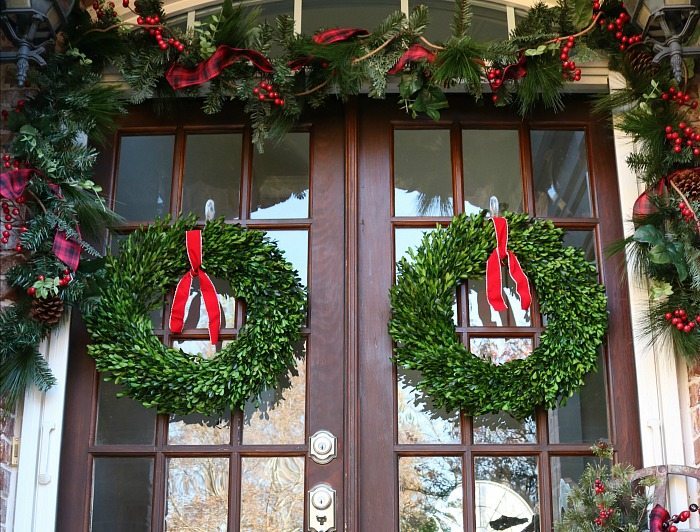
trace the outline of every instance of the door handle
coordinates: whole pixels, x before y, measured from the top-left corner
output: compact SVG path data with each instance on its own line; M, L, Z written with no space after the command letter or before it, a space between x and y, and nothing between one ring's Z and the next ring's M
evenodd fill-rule
M335 512L336 492L329 484L321 483L313 487L308 493L309 509L309 521L308 532L335 532Z

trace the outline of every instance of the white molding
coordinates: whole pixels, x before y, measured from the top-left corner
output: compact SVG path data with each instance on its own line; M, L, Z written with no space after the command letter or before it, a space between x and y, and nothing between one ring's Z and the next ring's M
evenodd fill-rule
M20 460L18 470L17 493L23 495L16 499L14 518L14 529L18 532L47 532L55 528L60 453L62 436L69 342L70 309L66 311L60 324L40 346L40 351L46 358L57 383L48 392L42 392L31 386L25 394L21 430Z

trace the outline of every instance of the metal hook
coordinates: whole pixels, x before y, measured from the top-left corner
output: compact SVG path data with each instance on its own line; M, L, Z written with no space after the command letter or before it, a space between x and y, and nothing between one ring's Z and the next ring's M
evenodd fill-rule
M205 209L204 207L205 215L205 219L208 223L208 221L212 221L215 217L215 203L213 199L208 199L205 204Z
M489 208L491 217L498 217L500 208L498 198L495 196L491 196L489 202Z

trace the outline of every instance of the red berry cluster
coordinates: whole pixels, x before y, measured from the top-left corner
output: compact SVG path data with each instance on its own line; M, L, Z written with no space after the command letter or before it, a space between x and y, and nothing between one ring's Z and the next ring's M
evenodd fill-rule
M605 492L605 487L603 482L598 478L596 478L594 483L594 487L596 495L597 494L601 494Z
M163 36L163 32L166 28L161 23L160 17L157 14L152 16L139 16L137 19L137 24L141 26L150 26L147 29L150 35L154 37L160 49L166 51L170 45L171 46L181 53L185 51L185 46L178 40L173 37L165 38Z
M581 70L577 68L575 62L569 59L569 54L571 50L575 45L575 37L569 35L561 49L560 57L562 68L562 76L564 80L573 81L580 81L581 77Z
M118 18L115 9L115 3L111 1L106 3L102 0L95 0L92 5L92 7L96 14L97 19L103 22L110 23L114 21Z
M686 309L677 309L672 312L667 312L664 317L671 325L676 327L680 331L687 333L691 333L700 322L700 313L694 319L691 317L689 318Z
M679 90L674 87L670 87L667 92L661 92L661 98L665 101L670 101L679 105L685 105L695 110L698 106L698 101L691 98L691 96L683 91Z
M491 68L486 71L487 78L490 86L493 91L497 91L501 87L503 82L502 79L503 73L502 69L498 68ZM494 95L497 100L497 96L494 93Z
M674 525L680 522L686 522L690 517L692 512L697 512L700 507L696 504L690 504L687 511L685 510L676 515L671 516L669 519L662 524L662 529L668 532L678 532L678 528Z
M680 201L678 205L681 214L685 221L689 223L695 220L696 218L694 211L691 209L685 201Z
M21 233L27 232L27 227L22 223L19 227L16 223L17 220L22 220L20 208L24 203L25 199L23 195L16 199L16 204L4 200L1 205L2 210L3 230L1 234L0 241L1 244L6 245L9 243L12 231L16 229ZM15 246L15 251L20 252L24 249L19 242Z
M641 42L642 38L641 34L625 35L624 29L626 24L632 19L627 12L622 10L614 21L603 16L598 19L598 23L601 29L605 29L609 32L613 34L615 39L619 42L619 51L625 51L628 47ZM600 11L600 5L598 2L594 2L594 12ZM596 9L596 4L598 5L598 9Z
M672 150L676 153L681 153L684 146L691 148L694 156L696 157L700 157L700 133L697 133L694 129L685 122L681 122L677 125L677 129L671 125L667 125L665 128L666 139L671 142Z
M3 168L10 168L19 169L24 165L24 161L17 158L12 159L12 157L8 154L2 154L2 164Z
M611 518L614 513L614 508L606 508L603 503L597 505L599 512L598 516L594 519L594 523L599 526L605 525L607 521Z
M261 81L257 86L253 88L253 94L257 96L260 101L269 101L276 105L281 107L285 105L285 102L277 91L275 91L273 85L265 81Z

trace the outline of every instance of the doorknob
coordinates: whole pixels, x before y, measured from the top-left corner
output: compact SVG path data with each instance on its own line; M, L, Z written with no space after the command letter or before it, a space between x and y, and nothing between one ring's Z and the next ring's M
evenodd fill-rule
M335 504L336 492L329 484L322 483L317 485L310 490L308 495L309 507L309 524L308 528L309 532L332 532L336 531L335 522Z

